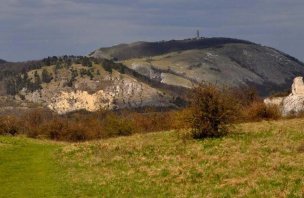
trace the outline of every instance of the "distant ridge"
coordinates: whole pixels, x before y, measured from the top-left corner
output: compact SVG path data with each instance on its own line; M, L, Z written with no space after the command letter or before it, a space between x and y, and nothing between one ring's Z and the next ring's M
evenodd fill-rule
M2 59L0 59L0 64L1 64L8 62Z
M228 38L201 38L199 39L194 39L176 40L153 42L144 42L142 41L129 44L121 44L111 47L105 48L101 48L91 53L90 52L90 56L97 57L99 56L98 52L102 52L103 55L111 57L118 60L124 60L134 58L140 58L150 56L154 56L172 52L187 50L194 49L202 49L219 46L232 43L247 44L255 44L253 42L238 39Z

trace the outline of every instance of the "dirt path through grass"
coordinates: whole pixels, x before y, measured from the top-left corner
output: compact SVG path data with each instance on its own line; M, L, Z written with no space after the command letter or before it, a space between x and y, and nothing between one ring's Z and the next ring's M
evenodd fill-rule
M0 197L8 198L9 197L58 197L63 196L64 188L63 174L59 166L55 162L54 157L54 153L58 147L57 145L37 143L38 141L20 138L0 137Z

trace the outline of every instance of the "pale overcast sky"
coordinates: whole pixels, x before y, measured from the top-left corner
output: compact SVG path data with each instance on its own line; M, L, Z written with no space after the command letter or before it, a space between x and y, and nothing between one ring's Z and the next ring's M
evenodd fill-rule
M136 41L152 41L189 38L193 36L198 28L202 35L208 37L228 37L244 39L279 49L303 61L304 57L304 0L0 0L0 59L5 59L11 61L17 61L43 58L48 56L69 54L80 55L85 55L97 48Z

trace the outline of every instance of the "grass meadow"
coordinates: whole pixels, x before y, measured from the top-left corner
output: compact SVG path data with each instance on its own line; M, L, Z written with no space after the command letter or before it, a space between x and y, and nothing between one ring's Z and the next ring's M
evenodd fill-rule
M143 134L78 143L69 143L30 139L23 137L0 136L0 197L119 197L304 197L304 119L287 119L278 121L266 121L236 125L231 134L221 138L212 138L200 140L192 140L181 137L177 131L171 131Z

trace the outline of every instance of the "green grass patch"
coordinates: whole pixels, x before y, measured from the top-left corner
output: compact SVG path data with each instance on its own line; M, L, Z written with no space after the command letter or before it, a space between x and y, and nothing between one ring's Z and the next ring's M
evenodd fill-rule
M0 136L0 197L6 198L11 197L57 197L64 196L64 190L66 182L64 182L63 173L60 168L55 162L55 153L58 148L58 145L22 138L16 138Z

